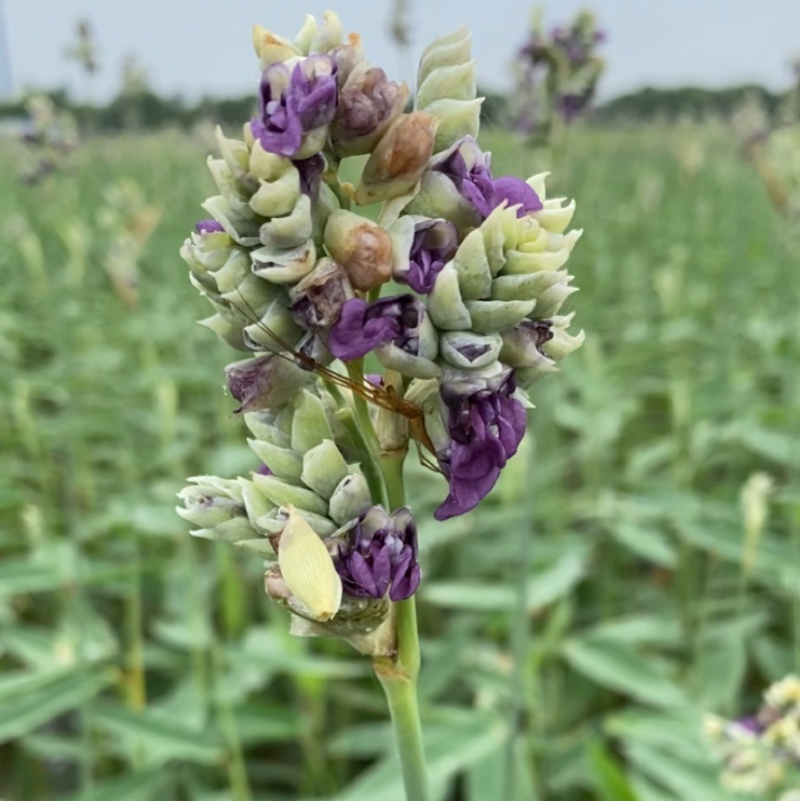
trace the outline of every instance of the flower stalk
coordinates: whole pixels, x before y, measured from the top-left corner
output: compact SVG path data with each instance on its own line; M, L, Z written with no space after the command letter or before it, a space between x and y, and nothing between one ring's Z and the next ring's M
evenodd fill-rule
M395 735L405 790L408 801L428 801L430 794L418 702L417 684L421 661L415 600L413 596L398 603L395 608L396 650L394 656L375 659L373 664L375 673L385 692ZM403 477L403 465L405 454L389 453L381 456L381 465L388 492L390 507L395 508L403 506L405 502L405 493Z

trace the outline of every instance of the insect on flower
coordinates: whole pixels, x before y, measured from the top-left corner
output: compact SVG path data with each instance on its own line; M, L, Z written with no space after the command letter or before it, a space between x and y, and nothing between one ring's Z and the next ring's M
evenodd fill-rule
M343 375L326 367L315 359L291 346L268 326L258 319L255 312L240 291L239 293L244 309L231 302L234 310L245 316L271 339L277 347L269 349L272 354L297 364L307 370L315 373L327 382L346 389L361 397L369 403L400 415L409 421L409 433L417 445L420 462L426 468L434 472L441 473L439 466L424 454L423 449L435 456L435 448L425 426L423 409L416 404L398 396L394 388L371 383L354 373L355 377Z

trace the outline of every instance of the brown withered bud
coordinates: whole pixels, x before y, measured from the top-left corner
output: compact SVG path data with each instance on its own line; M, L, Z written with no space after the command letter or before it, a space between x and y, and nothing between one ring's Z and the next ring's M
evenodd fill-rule
M335 323L346 300L355 296L347 274L342 266L329 258L323 258L318 261L313 271L290 290L291 301L289 309L295 321L307 331L316 333L327 329Z
M344 268L353 287L358 290L367 291L391 279L393 262L392 240L390 236L382 227L363 217L348 211L337 210L330 215L325 229L324 242L330 256Z
M410 190L423 174L433 151L437 121L433 116L423 112L413 112L400 116L388 129L375 148L365 166L353 200L360 206L391 199L404 194Z
M337 115L330 129L332 145L337 155L344 157L369 153L389 126L402 112L405 107L409 93L407 85L388 80L384 71L362 62L356 66L339 95Z
M278 407L288 402L309 379L308 373L275 353L233 363L224 368L230 393L241 405L235 412L243 413L271 407Z

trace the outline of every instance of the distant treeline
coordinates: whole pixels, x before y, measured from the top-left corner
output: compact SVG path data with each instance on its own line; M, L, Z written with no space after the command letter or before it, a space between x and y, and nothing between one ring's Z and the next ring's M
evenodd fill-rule
M595 116L602 120L635 119L646 120L692 116L718 115L727 116L733 113L746 99L756 97L771 116L784 99L784 95L772 92L760 85L749 84L721 89L708 89L693 87L670 89L645 88L633 93L619 96L596 108Z
M199 122L211 120L229 128L235 128L255 113L255 98L251 95L227 99L205 98L193 104L179 98L166 98L149 91L119 96L105 106L91 106L73 102L64 90L47 93L59 108L72 112L82 130L114 132L129 129L155 129L173 126L189 128ZM691 87L676 89L658 89L648 88L616 98L601 105L595 110L594 118L599 121L671 119L688 116L729 115L748 97L757 96L770 114L779 106L782 96L757 85L745 85L722 89L706 89ZM487 125L504 123L507 99L504 95L485 90L486 102L482 105L483 120ZM21 100L13 103L0 104L0 120L25 116L25 103Z

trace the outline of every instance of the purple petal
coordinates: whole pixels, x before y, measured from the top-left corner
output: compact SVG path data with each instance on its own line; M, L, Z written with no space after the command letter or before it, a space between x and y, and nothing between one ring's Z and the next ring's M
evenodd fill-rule
M224 232L223 226L215 220L210 219L197 222L195 226L197 232L203 234Z
M542 210L543 205L537 193L522 179L511 176L505 176L494 180L492 200L493 207L500 205L503 201L507 201L509 207L518 206L517 216L521 217L530 212Z

